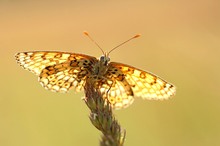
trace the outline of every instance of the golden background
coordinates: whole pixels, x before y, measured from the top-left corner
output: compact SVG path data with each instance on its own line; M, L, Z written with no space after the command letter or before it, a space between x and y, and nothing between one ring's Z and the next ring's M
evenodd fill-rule
M100 132L93 127L88 118L89 110L81 99L83 93L70 92L66 94L54 93L46 90L39 84L35 75L24 70L16 64L14 54L21 51L50 50L66 51L86 54L98 57L103 53L82 33L86 29L105 51L109 50L137 33L143 36L119 48L110 54L112 61L128 64L144 70L149 70L177 86L177 92L176 97L166 101L150 101L138 99L127 109L115 111L116 118L127 131L125 146L143 145L150 146L220 146L220 140L220 22L220 0L182 0L178 1L172 0L138 1L127 0L115 1L89 0L53 1L0 0L0 46L1 52L0 63L1 67L0 74L1 81L0 86L1 91L0 100L0 146L72 146L76 145L85 146L89 145L93 146L98 145L100 138Z

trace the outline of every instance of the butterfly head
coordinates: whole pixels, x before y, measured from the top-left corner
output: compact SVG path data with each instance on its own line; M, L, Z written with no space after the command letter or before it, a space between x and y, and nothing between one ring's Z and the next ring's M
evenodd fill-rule
M101 60L99 61L105 65L107 65L110 60L110 56L109 58L108 53L104 53L100 58L99 60Z

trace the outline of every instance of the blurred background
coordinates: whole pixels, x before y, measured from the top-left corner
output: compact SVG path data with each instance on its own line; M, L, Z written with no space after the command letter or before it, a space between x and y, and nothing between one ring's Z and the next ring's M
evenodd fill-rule
M143 145L150 146L220 146L220 76L220 0L182 0L178 1L172 0L145 0L138 0L104 1L100 0L86 1L78 0L54 1L50 0L40 1L14 0L0 0L0 48L1 52L0 63L1 67L0 76L1 81L0 86L1 91L0 100L0 146L49 146L98 145L101 133L93 127L88 118L89 111L82 99L84 93L75 93L71 90L68 94L54 93L46 90L37 82L37 76L23 69L16 64L14 54L22 51L51 50L64 51L87 54L93 56L100 57L101 52L88 38L83 35L83 31L87 30L103 49L107 51L136 34L142 34L142 36L117 49L110 54L112 61L128 64L144 70L152 72L177 86L177 92L175 97L166 101L149 101L138 98L128 109L113 111L121 125L127 132L125 146Z

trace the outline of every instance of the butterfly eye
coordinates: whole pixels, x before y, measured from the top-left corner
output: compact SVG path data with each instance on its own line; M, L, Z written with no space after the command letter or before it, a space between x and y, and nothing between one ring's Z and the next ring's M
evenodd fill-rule
M100 59L101 62L105 62L105 56L101 56Z

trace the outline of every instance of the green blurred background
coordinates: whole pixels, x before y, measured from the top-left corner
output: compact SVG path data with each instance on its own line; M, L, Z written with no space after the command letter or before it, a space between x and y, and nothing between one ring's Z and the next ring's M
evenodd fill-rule
M0 146L70 146L79 145L83 146L92 145L98 145L100 138L100 132L93 127L88 118L89 110L81 99L83 93L70 92L66 94L54 93L46 90L39 84L35 75L24 70L16 64L14 54L21 51L48 50L55 50L82 53L98 57L103 53L81 33L86 29L105 51L109 50L125 40L138 33L142 34L141 38L132 41L111 53L111 60L131 65L144 70L148 70L162 77L177 86L177 92L176 97L166 101L151 101L136 99L132 106L126 109L115 111L115 115L121 124L127 131L125 146L143 145L150 146L220 146L220 140L220 65L220 0L168 0L164 1L160 0L132 1L133 0L109 1L96 0L90 1L75 0L67 1L56 1L0 0L0 46L1 52L0 63L1 67L0 76L1 80L0 87L1 91L0 100Z

